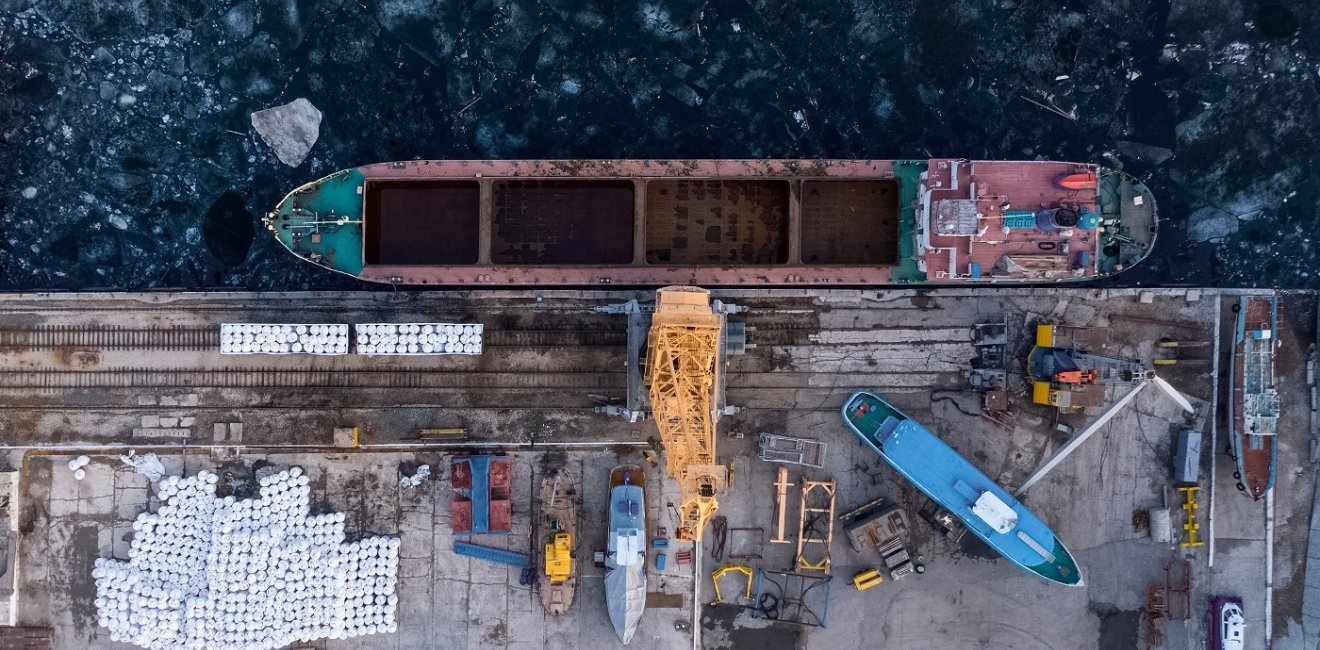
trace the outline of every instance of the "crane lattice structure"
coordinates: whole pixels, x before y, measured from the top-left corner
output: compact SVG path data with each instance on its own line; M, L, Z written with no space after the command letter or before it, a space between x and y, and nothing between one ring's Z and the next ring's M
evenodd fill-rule
M715 435L720 374L722 336L725 314L712 309L710 291L694 287L673 286L659 289L648 337L646 378L650 394L651 410L665 448L667 473L678 483L680 491L679 520L676 539L699 541L707 523L718 509L716 494L724 489L727 479L727 468L716 463Z

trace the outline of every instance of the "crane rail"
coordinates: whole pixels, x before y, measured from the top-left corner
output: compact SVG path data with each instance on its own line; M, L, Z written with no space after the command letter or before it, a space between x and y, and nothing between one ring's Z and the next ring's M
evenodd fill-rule
M21 327L0 327L0 351L31 351L61 348L78 348L108 350L217 351L220 346L219 325L191 325L136 327L101 325L74 325L41 324ZM608 328L582 327L551 329L487 328L483 342L486 347L506 348L523 347L623 347L628 345L626 323L619 319ZM748 341L755 346L816 345L823 346L835 344L810 340L820 331L818 327L792 327L779 323L755 324Z

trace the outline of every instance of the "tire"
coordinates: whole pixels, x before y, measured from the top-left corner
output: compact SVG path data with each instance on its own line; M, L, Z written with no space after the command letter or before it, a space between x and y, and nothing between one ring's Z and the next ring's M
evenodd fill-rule
M1236 488L1240 491L1246 492L1246 487L1243 483L1239 482L1236 484Z
M1241 476L1240 472L1235 471L1233 474L1233 478L1240 481L1241 477Z
M1241 305L1238 303L1233 303L1230 307L1231 311L1234 313L1239 313L1241 309Z

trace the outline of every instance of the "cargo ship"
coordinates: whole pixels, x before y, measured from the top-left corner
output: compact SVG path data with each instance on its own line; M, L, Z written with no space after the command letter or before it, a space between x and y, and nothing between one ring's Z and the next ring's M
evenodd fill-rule
M1092 164L1045 161L976 161L942 158L926 160L615 160L415 161L380 163L344 170L292 190L263 220L284 247L305 261L367 281L396 285L497 286L675 285L858 286L1080 282L1115 275L1144 259L1154 245L1158 224L1155 201L1148 188L1129 175Z
M621 642L626 645L634 635L645 608L646 592L646 552L644 478L643 469L637 466L622 466L612 470L610 475L607 552L605 560L606 572L604 583L605 599L610 620Z
M541 568L538 578L538 589L543 607L549 615L558 616L567 612L571 606L575 596L577 578L576 571L576 527L577 511L575 482L566 470L554 470L542 477L540 492L540 524L543 528Z
M1237 313L1230 379L1229 419L1232 424L1231 448L1237 467L1234 477L1238 480L1237 487L1259 500L1273 485L1275 476L1276 438L1279 409L1278 394L1275 385L1275 347L1277 339L1277 298L1273 296L1240 296L1236 306Z
M865 444L878 454L906 479L941 507L962 521L967 528L999 554L1029 573L1050 582L1070 586L1083 585L1082 575L1072 555L1050 528L1038 517L927 429L875 394L857 390L844 403L842 414L845 423Z

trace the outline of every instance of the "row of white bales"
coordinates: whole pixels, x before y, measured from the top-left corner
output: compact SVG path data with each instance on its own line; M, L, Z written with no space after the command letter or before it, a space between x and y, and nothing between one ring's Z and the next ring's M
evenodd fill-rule
M484 329L482 324L431 323L369 323L354 325L354 348L357 354L373 356L476 355L482 353ZM221 354L278 354L347 355L350 349L349 325L345 324L288 324L226 323L221 326Z

